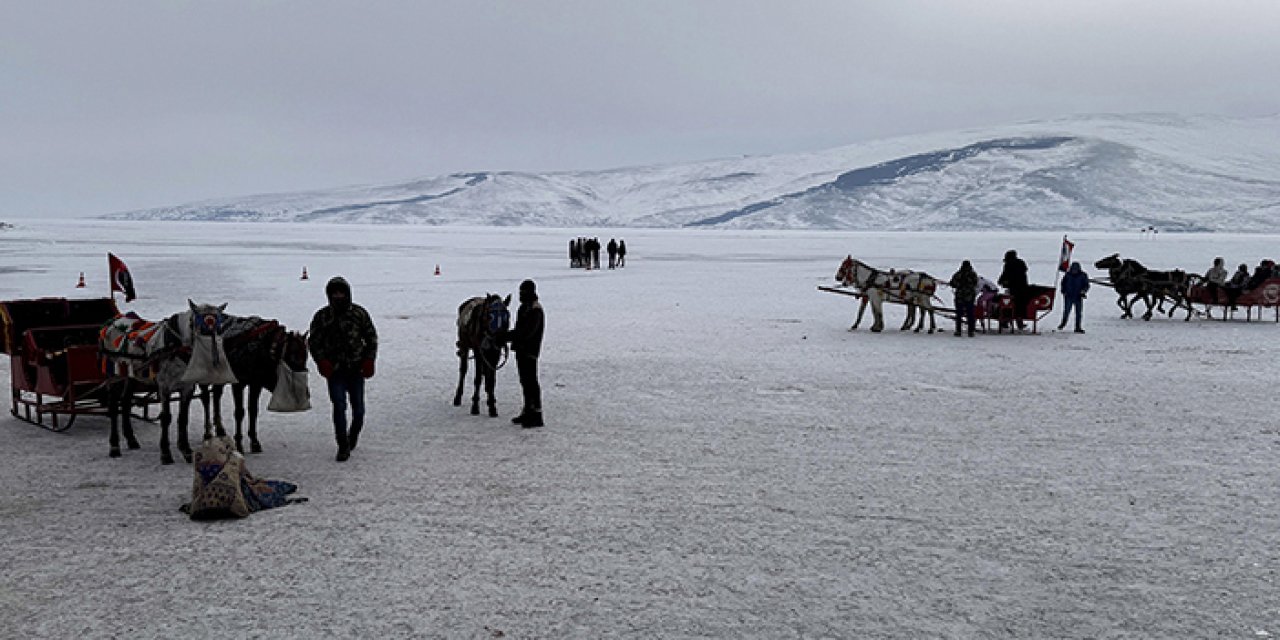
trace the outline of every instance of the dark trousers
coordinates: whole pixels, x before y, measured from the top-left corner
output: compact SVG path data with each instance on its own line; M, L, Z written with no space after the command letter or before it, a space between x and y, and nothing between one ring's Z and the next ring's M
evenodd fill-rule
M1074 328L1078 330L1081 329L1081 318L1083 310L1083 299L1078 297L1075 298L1064 296L1064 313L1059 327L1065 327L1073 309L1075 310L1075 321Z
M538 379L538 358L517 353L516 359L519 381L522 388L524 407L521 414L525 414L535 411L541 411L541 391Z
M613 270L616 266L616 253L609 253L609 268Z
M348 447L348 434L359 434L362 428L365 414L364 395L364 379L359 371L346 371L340 370L334 372L327 381L330 398L333 404L333 418L335 438L340 449ZM351 410L350 430L348 426L346 412L349 398Z
M962 323L967 321L968 334L974 333L976 307L973 300L964 301L957 299L955 300L956 322L956 327L955 331L958 335L962 330Z
M616 266L620 268L625 266L625 253L619 253L617 259Z

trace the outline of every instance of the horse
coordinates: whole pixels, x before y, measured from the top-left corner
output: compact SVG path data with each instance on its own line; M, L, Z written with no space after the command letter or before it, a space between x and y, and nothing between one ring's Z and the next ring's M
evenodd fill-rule
M228 318L224 335L226 356L237 381L231 385L234 404L235 438L236 449L243 454L243 425L246 414L244 391L248 389L248 432L251 453L262 453L262 448L257 436L258 409L262 389L275 390L278 380L280 363L286 364L293 371L306 371L308 355L306 335L291 331L275 320L265 320L257 316ZM223 388L220 384L214 388L213 396L215 405L220 405Z
M131 405L133 386L155 387L162 408L160 414L161 432L160 448L162 465L174 462L169 446L169 427L172 421L171 402L175 390L179 395L178 430L178 448L187 462L191 461L192 452L187 433L190 401L199 382L186 379L192 344L199 332L217 339L223 326L222 319L226 305L197 305L189 300L190 310L176 314L158 323L148 322L133 314L120 316L105 325L100 332L99 344L109 376L111 391L108 395L108 413L111 425L109 440L109 457L120 457L119 433L122 426L129 449L138 449L139 445L133 433L131 421ZM208 438L212 427L216 426L218 435L224 435L219 408L215 404L211 423L208 387L202 398L205 410L205 437Z
M897 284L896 291L897 295L907 305L907 316L901 330L905 330L910 327L914 320L916 313L920 314L917 326L914 331L918 333L923 327L926 315L930 325L928 333L932 334L936 331L935 310L932 303L933 298L937 289L938 280L923 272L907 271L889 272L897 277Z
M930 324L929 334L937 331L932 298L939 282L924 272L880 270L847 256L838 268L835 278L843 286L855 286L862 292L862 301L850 331L857 329L869 303L872 308L874 321L870 331L877 332L883 331L883 304L885 300L903 302L907 307L907 317L900 330L907 330L916 320L916 313L920 312L916 333L922 329L927 314Z
M848 330L853 331L857 329L869 303L872 309L874 321L870 329L873 332L881 332L884 326L882 305L886 297L886 291L891 279L889 273L880 270L854 259L849 255L842 262L835 275L835 279L843 286L856 286L862 294L862 300L854 322Z
M459 380L453 404L461 407L469 354L474 353L476 369L471 410L471 415L479 415L480 386L483 379L487 396L488 416L498 417L494 393L497 369L503 364L498 361L506 348L504 340L510 324L510 314L508 307L512 296L502 298L497 294L488 294L483 297L470 298L459 305L457 322L458 336L456 346L460 364Z
M1168 298L1173 305L1167 313L1171 317L1179 306L1186 306L1188 313L1184 321L1189 321L1194 311L1189 296L1189 290L1197 278L1181 270L1161 271L1148 269L1135 259L1119 259L1119 254L1113 254L1096 261L1095 267L1108 270L1110 280L1118 295L1117 305L1122 309L1122 318L1133 318L1133 304L1140 299L1145 302L1147 309L1143 316L1143 320L1150 320L1154 311L1164 312L1163 301Z

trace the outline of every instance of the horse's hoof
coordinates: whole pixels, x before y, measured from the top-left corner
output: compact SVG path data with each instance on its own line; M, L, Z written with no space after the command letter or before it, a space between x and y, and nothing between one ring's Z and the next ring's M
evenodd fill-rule
M473 406L470 411L471 415L479 415L480 411L478 406Z
M259 442L251 442L251 453L262 453L263 449Z
M456 399L452 402L455 407L460 406L462 405L462 401L460 399Z
M109 457L114 458L118 458L122 456L120 449L117 447L112 447L109 453Z
M170 465L174 464L174 459L170 456L162 456L161 461L162 465Z
M491 407L488 412L489 417L499 417L498 411L494 408Z
M140 444L135 440L127 440L127 448L131 450L135 450L140 449Z

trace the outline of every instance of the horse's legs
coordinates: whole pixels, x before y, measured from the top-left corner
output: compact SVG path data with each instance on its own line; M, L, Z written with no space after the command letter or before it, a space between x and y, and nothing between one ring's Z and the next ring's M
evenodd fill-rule
M235 434L234 438L238 452L243 453L244 451L242 444L242 426L245 415L244 400L245 383L236 383L232 385L233 413L235 424Z
M130 380L126 377L121 386L120 395L118 399L119 404L122 408L121 418L123 434L128 448L132 450L136 450L141 448L139 443L135 436L132 426L131 409L132 401Z
M161 426L160 448L162 464L168 465L174 463L174 459L171 453L169 443L169 431L172 420L171 403L170 396L171 390L163 386L158 386L158 392L161 402L161 409L159 417ZM185 438L185 431L184 429L180 438ZM182 411L180 404L180 412Z
M882 305L883 301L881 296L876 292L871 299L871 304L874 322L870 329L873 332L880 332L884 329L883 310Z
M209 404L211 401L212 407L212 426L215 431L217 436L224 438L227 434L224 427L221 415L221 402L223 391L223 385L218 384L216 385L204 385L203 390L203 398L205 398L205 409L206 413L205 434L204 439L208 440L210 436Z
M454 400L453 402L454 406L461 406L464 390L464 385L468 367L468 351L466 348L459 346L458 354L460 359L459 368L459 378Z
M248 433L251 445L250 450L253 453L262 453L262 447L258 439L256 426L258 414L258 407L261 394L263 387L255 385L250 385L249 390L249 403L248 407L249 417L249 429Z
M488 415L491 417L498 417L495 395L496 375L496 369L490 366L486 363L484 367L485 371L485 389L487 397Z
M123 403L123 399L117 396L117 390L113 386L108 390L107 403L107 410L110 423L109 446L109 457L116 458L121 457L121 453L119 445L119 423L122 419L120 416L120 407Z
M869 301L868 295L864 295L861 300L855 321L851 326L849 330L852 331L856 330L860 323L867 308Z
M910 328L910 327L915 321L916 308L915 303L909 299L904 300L906 308L906 316L903 324L899 329L904 331Z
M923 328L926 314L928 316L929 326L928 334L933 334L936 330L936 323L934 309L931 300L925 298L921 306L921 315L918 327L914 330L918 332Z
M195 385L181 385L179 389L177 428L178 449L188 463L192 461L192 450L189 443L188 431L190 403L195 392Z
M480 414L479 404L480 396L480 390L482 382L482 378L485 366L482 360L483 356L479 350L476 350L476 360L473 384L473 393L470 413L475 416Z

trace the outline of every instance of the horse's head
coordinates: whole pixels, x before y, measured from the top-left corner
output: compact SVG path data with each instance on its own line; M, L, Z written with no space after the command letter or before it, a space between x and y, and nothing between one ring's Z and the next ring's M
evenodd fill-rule
M487 336L499 336L507 332L510 327L510 313L508 309L511 298L510 293L505 299L496 294L487 294L484 304L484 330Z
M275 348L279 349L278 359L285 364L293 371L305 371L307 367L308 356L307 339L307 334L290 331L282 331L282 335L279 339Z
M854 271L856 262L849 254L841 263L835 275L835 280L843 285L848 286L854 282Z
M227 303L217 306L208 304L198 305L189 299L188 301L191 314L191 328L193 335L213 336L222 334L227 325L227 318L224 313Z
M1119 257L1118 253L1100 259L1095 263L1095 267L1099 269L1105 269L1109 270L1121 267L1122 262Z

